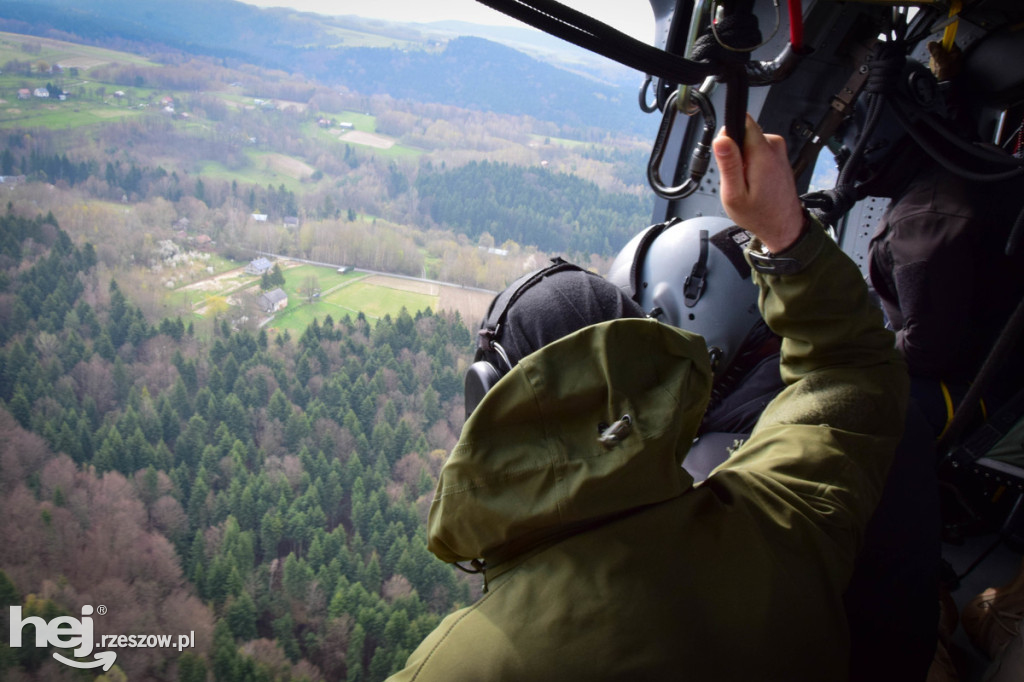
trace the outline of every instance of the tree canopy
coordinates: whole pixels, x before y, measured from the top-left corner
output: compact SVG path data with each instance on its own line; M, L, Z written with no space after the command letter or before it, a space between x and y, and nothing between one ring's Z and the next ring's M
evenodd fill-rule
M0 523L0 592L39 613L77 613L83 595L102 594L123 627L172 632L197 630L196 648L187 652L120 650L117 663L129 679L244 679L381 679L399 666L445 611L470 599L470 586L426 551L423 523L440 466L461 425L461 383L455 367L470 356L470 332L458 317L404 312L371 325L364 318L314 321L297 340L268 344L266 336L220 327L208 342L190 335L179 318L149 323L115 280L100 282L90 246L77 247L50 218L27 219L0 215L0 256L6 283L0 293L0 401L0 500L6 511ZM55 661L26 648L14 657L0 652L0 666L21 669L33 679L50 679Z

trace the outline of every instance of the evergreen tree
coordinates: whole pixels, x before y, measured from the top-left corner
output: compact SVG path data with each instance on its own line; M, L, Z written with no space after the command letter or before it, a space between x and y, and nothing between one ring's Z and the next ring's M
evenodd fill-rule
M229 626L226 620L222 619L217 621L214 630L213 643L211 648L212 656L212 668L215 680L231 682L239 679L238 674L240 663L240 656Z
M205 661L202 657L197 654L190 651L184 651L178 659L178 682L205 682L207 675L207 669Z
M294 633L295 625L294 620L290 613L287 613L274 620L272 627L278 643L281 647L285 654L293 663L298 661L302 655Z
M8 409L22 427L26 429L30 428L32 414L31 407L23 386L19 384L16 388L9 404Z
M238 596L229 599L225 612L225 618L233 636L237 639L245 641L255 639L257 635L257 612L255 603L244 589Z

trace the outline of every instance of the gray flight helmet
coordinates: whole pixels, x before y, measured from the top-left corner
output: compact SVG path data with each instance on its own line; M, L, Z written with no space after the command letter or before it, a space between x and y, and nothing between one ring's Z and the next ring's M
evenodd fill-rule
M752 236L727 218L707 216L681 220L677 218L650 227L631 239L614 260L607 277L609 281L624 290L650 316L677 327L701 335L705 339L716 375L723 373L732 363L745 340L761 319L758 307L758 288L752 281L749 268L742 251Z

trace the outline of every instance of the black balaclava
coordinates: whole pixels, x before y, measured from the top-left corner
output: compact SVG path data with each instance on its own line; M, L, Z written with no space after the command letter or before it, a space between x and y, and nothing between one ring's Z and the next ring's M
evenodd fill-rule
M508 311L505 326L497 340L505 350L513 367L529 354L556 340L590 325L620 318L645 316L642 309L621 290L601 277L587 272L575 270L562 270L547 276L524 292Z

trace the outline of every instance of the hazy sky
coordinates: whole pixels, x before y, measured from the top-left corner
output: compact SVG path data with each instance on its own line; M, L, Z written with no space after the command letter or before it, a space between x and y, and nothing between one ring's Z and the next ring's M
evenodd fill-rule
M288 7L299 10L331 15L352 15L406 22L426 22L444 20L460 20L483 24L502 25L525 25L473 0L241 0L249 4L265 7L271 6ZM562 0L564 4L589 14L620 30L648 43L653 41L653 13L647 0Z

